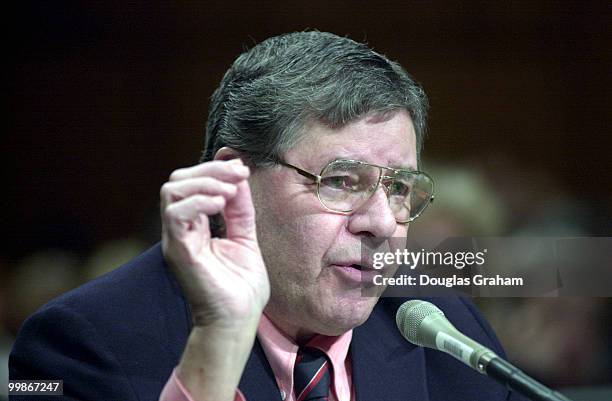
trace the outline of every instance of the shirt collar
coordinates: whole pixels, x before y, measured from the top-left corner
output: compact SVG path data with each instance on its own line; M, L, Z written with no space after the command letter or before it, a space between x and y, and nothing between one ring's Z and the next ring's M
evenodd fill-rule
M293 383L293 370L298 349L298 345L278 328L264 313L261 317L257 332L257 335L275 376L281 395L285 394L287 400L293 400L288 396L292 393ZM325 353L331 362L333 369L334 389L339 399L349 399L344 396L347 392L350 398L350 374L347 370L347 356L352 337L354 331L350 330L339 336L316 335L306 344L319 349Z

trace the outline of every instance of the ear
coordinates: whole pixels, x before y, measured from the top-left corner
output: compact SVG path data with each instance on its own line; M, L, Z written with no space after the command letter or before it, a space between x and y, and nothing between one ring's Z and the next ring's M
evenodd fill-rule
M234 159L239 158L241 157L241 153L238 151L232 148L225 146L221 148L216 152L216 153L213 160L219 160L226 161Z

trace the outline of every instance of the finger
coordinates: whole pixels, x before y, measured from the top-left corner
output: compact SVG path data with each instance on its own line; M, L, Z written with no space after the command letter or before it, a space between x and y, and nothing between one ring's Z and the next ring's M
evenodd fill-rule
M210 232L207 216L216 214L222 211L226 204L225 198L221 196L195 195L171 204L162 211L163 229L168 235L174 238L184 238L188 233L199 231L203 241L210 240Z
M249 185L247 179L237 184L237 191L236 196L228 200L227 204L224 210L224 217L228 239L241 240L256 241L256 234L255 213Z
M213 196L223 196L226 200L232 198L236 195L237 189L236 184L227 183L211 177L198 177L196 178L190 178L179 181L173 181L167 182L161 187L160 196L163 207L172 203L189 197L190 196L198 194Z
M232 182L237 182L249 176L249 169L245 166L244 166L241 159L233 159L229 161L224 161L218 160L202 163L194 166L175 170L170 176L169 181L175 181L204 176L210 176L223 181Z

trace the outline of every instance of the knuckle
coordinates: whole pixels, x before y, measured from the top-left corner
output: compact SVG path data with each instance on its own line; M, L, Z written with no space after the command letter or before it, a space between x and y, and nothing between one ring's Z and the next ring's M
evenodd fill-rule
M169 177L169 181L176 181L180 179L183 174L183 169L177 169L172 172Z
M226 204L226 199L222 196L216 196L212 198L215 203L222 206Z
M201 209L206 203L203 195L199 194L195 194L190 197L188 201L191 207L197 209Z
M219 199L223 199L223 197L219 196L208 196L200 194L195 196L194 197L194 202L197 208L202 209L204 209L210 207L211 205L215 205L219 203Z
M237 188L235 184L227 183L222 183L221 187L223 190L225 192L231 195L235 194L237 192Z
M171 183L167 182L163 184L160 189L160 197L164 199L169 192L170 190L170 184Z
M173 211L171 206L169 206L162 210L161 214L164 221L169 221L173 219L174 215Z

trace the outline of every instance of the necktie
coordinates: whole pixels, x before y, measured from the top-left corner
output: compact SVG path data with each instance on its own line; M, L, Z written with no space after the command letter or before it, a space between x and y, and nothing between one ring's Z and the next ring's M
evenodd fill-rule
M303 347L298 350L294 372L294 390L296 397L296 401L327 401L331 383L331 363L323 352L315 348L307 347Z

